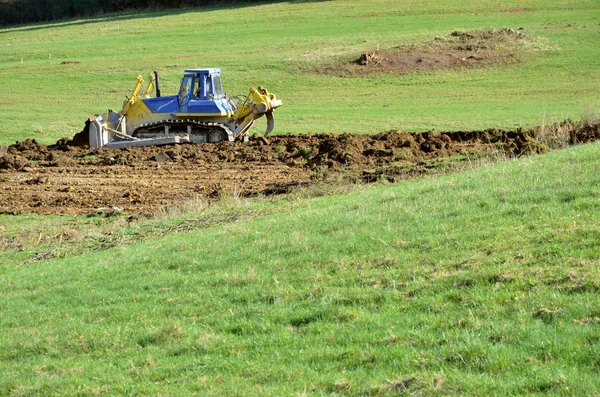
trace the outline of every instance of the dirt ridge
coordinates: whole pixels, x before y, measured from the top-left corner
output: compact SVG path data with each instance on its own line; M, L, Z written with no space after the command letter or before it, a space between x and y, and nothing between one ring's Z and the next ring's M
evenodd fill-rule
M425 162L443 158L455 161L499 154L517 156L542 153L552 148L600 139L600 123L577 123L567 120L549 126L509 131L492 129L478 131L434 132L414 133L394 130L373 135L349 134L326 134L280 135L267 138L253 136L248 143L232 142L200 145L186 144L157 147L140 147L120 149L89 149L79 133L75 139L64 138L52 145L42 145L33 138L8 146L0 161L0 213L34 212L39 213L90 213L102 208L117 208L136 213L153 211L160 207L202 196L229 194L244 196L282 193L294 186L310 183L317 174L362 175L367 182L385 175L384 169L392 164L400 164L407 175L421 173Z

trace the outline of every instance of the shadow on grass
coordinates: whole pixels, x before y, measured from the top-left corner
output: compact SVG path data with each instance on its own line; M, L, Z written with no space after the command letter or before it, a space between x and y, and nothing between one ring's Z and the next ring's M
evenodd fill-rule
M294 4L332 1L334 0L271 0L273 1L253 2L241 2L237 3L229 2L219 5L210 5L194 7L189 7L177 9L166 9L154 11L144 10L128 10L120 12L87 17L75 17L54 21L32 22L24 24L4 25L0 25L0 35L8 33L19 32L24 32L48 29L75 26L79 26L98 23L134 20L167 16L174 16L194 12L209 12L219 10L228 10L248 8L269 4L284 3L290 3Z

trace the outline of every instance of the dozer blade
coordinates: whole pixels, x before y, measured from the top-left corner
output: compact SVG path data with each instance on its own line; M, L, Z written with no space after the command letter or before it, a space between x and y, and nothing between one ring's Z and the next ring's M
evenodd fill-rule
M265 113L267 120L267 128L264 135L266 138L271 133L274 128L275 123L274 122L273 112L272 110Z

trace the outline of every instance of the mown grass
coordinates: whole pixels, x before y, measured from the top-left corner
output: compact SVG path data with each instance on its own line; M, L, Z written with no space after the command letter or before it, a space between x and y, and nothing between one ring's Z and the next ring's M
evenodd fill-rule
M176 92L184 67L222 67L226 91L233 94L246 93L250 86L263 85L283 99L285 106L278 110L276 133L335 132L375 133L390 129L421 130L447 130L528 126L559 121L567 117L577 118L586 106L599 107L599 75L600 7L595 0L555 1L527 0L516 5L512 2L487 0L466 4L457 0L432 2L379 0L370 2L368 8L359 0L344 0L332 2L282 2L253 6L235 6L119 15L0 30L0 83L3 93L0 97L0 145L31 137L47 143L80 131L84 120L91 114L119 108L140 73L145 75L156 69L163 74L164 93ZM399 76L382 74L361 78L339 78L316 73L324 64L357 57L364 51L426 41L453 31L503 27L520 28L546 46L510 66L475 70L460 70Z
M294 210L61 260L41 261L24 266L4 265L1 269L0 393L17 395L46 394L288 395L511 394L595 395L599 390L600 262L600 205L598 143L463 173L358 191L349 195L317 198Z
M155 219L128 222L126 217L0 216L3 251L0 258L0 395L400 395L404 394L507 395L594 395L600 393L600 315L599 144L593 144L471 171L394 185L381 185L341 196L281 198L272 202L250 201L196 212L185 210ZM165 92L174 92L184 67L221 66L228 93L245 92L250 85L263 84L285 101L277 113L277 133L330 132L378 132L392 128L453 130L490 127L503 128L551 123L599 106L599 8L597 1L466 2L374 1L343 0L332 2L297 2L135 14L26 26L0 31L0 145L33 136L46 143L78 132L88 114L118 107L139 72L162 71ZM519 27L548 46L510 67L343 79L314 73L319 67L378 47L384 48L483 27Z
M154 212L139 216L115 211L104 212L100 211L82 215L40 215L34 214L0 215L0 263L22 266L29 263L52 258L63 258L134 243L171 234L186 232L266 215L279 211L292 209L304 204L287 196L285 200L270 200L263 197L255 199L245 199L228 196L224 196L218 199L208 199L200 198L163 207Z

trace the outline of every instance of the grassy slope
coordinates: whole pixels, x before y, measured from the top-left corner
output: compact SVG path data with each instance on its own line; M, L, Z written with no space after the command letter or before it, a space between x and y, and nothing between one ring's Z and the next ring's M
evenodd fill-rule
M600 145L593 144L468 172L361 191L344 196L315 199L306 208L63 260L0 268L0 329L0 393L77 393L202 395L383 394L404 390L423 393L494 394L558 393L568 396L600 393L599 363L600 289L600 168L597 158Z
M600 183L596 144L477 171L303 202L265 208L278 214L67 259L18 265L25 256L14 250L0 256L0 394L143 394L202 395L379 394L407 392L473 394L595 394L599 392L599 231ZM278 111L279 133L314 131L377 132L389 128L442 129L531 125L578 115L586 106L599 106L599 8L597 1L528 1L518 4L485 0L467 5L459 1L374 1L367 11L363 2L345 0L146 14L17 28L0 32L1 144L34 136L46 142L77 132L88 113L118 106L139 72L163 70L165 90L174 91L183 67L222 66L228 92L245 92L249 85L263 84L283 98L286 106ZM433 35L483 26L525 27L531 35L547 38L550 50L511 68L358 79L334 78L308 73L310 66L376 47L430 39ZM86 224L118 234L120 226L74 217L0 216L0 223L7 231ZM24 230L24 239L36 245L36 231ZM260 204L247 210L251 217L266 209ZM59 65L63 60L79 60L81 64Z
M327 132L378 132L394 128L413 130L506 127L537 124L579 116L585 107L600 107L600 46L600 6L596 0L523 1L517 6L510 1L484 0L467 4L461 1L409 1L375 0L366 5L359 0L342 0L333 2L306 2L276 3L253 7L238 7L137 14L0 30L0 119L0 145L33 136L46 143L78 132L88 114L118 107L134 85L135 75L157 69L163 73L164 92L175 92L184 67L215 66L223 68L225 88L230 93L245 93L250 85L263 84L283 99L285 106L278 111L278 133ZM447 72L404 76L381 76L360 79L338 78L314 74L309 70L316 65L358 56L362 51L424 40L459 29L506 26L525 28L528 33L547 41L548 49L517 65L501 69ZM82 63L61 65L61 61L78 61Z

